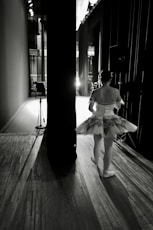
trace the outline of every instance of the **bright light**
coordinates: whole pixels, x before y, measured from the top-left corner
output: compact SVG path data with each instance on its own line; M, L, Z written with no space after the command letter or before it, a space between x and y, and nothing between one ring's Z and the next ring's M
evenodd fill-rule
M31 16L34 16L34 13L32 9L30 7L29 12Z
M76 77L76 88L79 88L81 84L79 78L80 77Z

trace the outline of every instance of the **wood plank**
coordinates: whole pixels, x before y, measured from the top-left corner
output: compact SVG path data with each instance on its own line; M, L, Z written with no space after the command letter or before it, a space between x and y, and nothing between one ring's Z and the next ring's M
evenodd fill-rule
M82 135L78 135L77 142L78 142L77 149L78 156L83 172L89 192L92 201L96 212L100 222L102 228L110 230L113 228L122 229L121 227L120 217L118 213L110 199L99 177L97 170L95 166L91 161L91 157L93 157L93 137L89 135L87 136ZM102 160L100 157L100 161L102 165Z
M26 184L26 188L23 193L15 215L11 223L14 229L18 229L18 228L26 230L30 227L32 229L43 230L59 230L79 230L101 230L101 228L90 198L82 173L82 172L77 159L76 163L68 173L64 175L58 175L53 171L47 158L47 154L45 149L43 146L38 155L38 157L34 167L30 175ZM17 221L17 220L21 219L21 222ZM28 196L26 194L32 194Z
M14 178L10 169L10 177L12 177L12 181L10 178L9 183L10 184L6 183L7 187L5 187L3 191L6 193L4 195L3 193L3 198L1 208L0 223L1 229L9 227L10 224L14 216L19 203L22 196L23 191L25 187L26 181L32 168L37 156L40 145L42 140L42 136L37 136L39 137L32 137L33 142L29 143L27 143L26 148L27 146L26 151L28 148L28 152L26 152L27 157L26 158L22 165L22 167L18 172L17 174L14 174ZM23 140L24 140L28 141L21 135L14 135L10 142L11 146L7 143L10 156L12 153L12 140L16 139L15 140L19 143L18 144L16 147L19 153L19 149L21 150L25 149L23 147ZM12 162L16 167L20 168L16 161L15 156L13 159L12 157ZM25 152L21 151L20 154L24 153Z
M147 160L142 157L140 162L138 157L134 159L132 155L123 153L114 142L113 149L114 152L112 166L116 173L116 177L111 178L107 179L101 181L98 175L97 170L91 159L93 156L93 137L89 135L87 136L82 135L78 135L77 141L78 145L77 150L78 155L90 196L102 228L107 229L148 229L153 229L149 226L153 226L153 221L150 216L153 216L153 197L152 193L153 189L153 183L152 181L153 175L151 170L148 170L144 167L140 167L147 165ZM101 166L101 170L103 167L103 158L104 146L102 141L102 153L100 158ZM153 168L153 166L148 160L148 165ZM139 209L139 212L136 211Z

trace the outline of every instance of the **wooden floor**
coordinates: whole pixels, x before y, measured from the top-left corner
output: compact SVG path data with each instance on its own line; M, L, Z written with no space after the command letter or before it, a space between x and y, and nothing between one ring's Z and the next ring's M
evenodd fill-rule
M116 172L116 176L108 179L101 180L98 175L95 165L91 161L93 145L93 141L91 136L87 136L85 137L80 135L78 138L78 156L79 160L85 180L91 199L92 203L94 207L100 223L102 229L153 229L153 164L149 161L145 159L137 153L132 151L133 155L131 154L131 150L129 147L129 152L125 151L121 146L114 142L114 149L113 162L112 167ZM103 157L103 144L102 142L101 167L102 168L103 163L102 161Z
M108 179L100 179L95 166L91 159L93 155L93 141L92 136L77 135L77 158L75 163L68 173L61 175L57 175L53 170L47 158L46 139L46 133L39 132L35 133L22 131L14 133L12 128L12 132L0 133L0 201L1 205L0 212L0 230L111 230L115 229L124 230L153 230L153 163L140 155L124 143L114 143L113 149L114 153L112 166L116 172L116 176ZM84 98L77 98L77 102L80 106L87 102ZM100 161L103 168L103 141ZM79 123L83 119L78 111L78 115Z

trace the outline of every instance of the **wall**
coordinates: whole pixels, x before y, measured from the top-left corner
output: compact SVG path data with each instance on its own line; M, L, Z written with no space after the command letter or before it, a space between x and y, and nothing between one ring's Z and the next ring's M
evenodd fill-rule
M16 111L22 103L28 97L29 93L29 80L28 57L28 48L27 29L26 25L27 21L26 13L24 3L24 1L20 0L0 0L0 26L1 30L0 37L0 128L2 128Z

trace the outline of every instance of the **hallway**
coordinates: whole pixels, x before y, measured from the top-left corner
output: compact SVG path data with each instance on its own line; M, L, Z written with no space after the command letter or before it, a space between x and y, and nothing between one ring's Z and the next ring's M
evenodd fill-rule
M35 134L37 130L36 131L36 126L38 126L41 124L42 126L46 126L47 120L47 98L45 97L31 97L21 105L18 110L14 115L8 122L0 131L0 133L24 133ZM40 113L40 106L42 111L40 115ZM40 120L41 117L41 122ZM41 101L41 105L40 103Z
M149 161L125 145L126 149L122 146L114 142L114 146L113 167L116 172L116 177L103 180L99 178L95 165L91 160L92 155L93 141L92 136L77 135L77 158L75 163L70 172L61 175L54 172L47 158L46 139L46 133L41 130L34 130L38 123L39 100L32 100L30 99L18 112L6 129L0 135L0 200L1 204L0 215L0 230L62 230L111 230L115 229L124 230L153 230L153 197L152 193L153 189L153 163ZM88 97L76 97L77 124L86 118L90 113L87 109ZM43 100L43 114L46 114L45 105L45 100ZM24 109L31 108L30 103L33 109L36 104L36 110L32 109L24 111ZM102 164L103 152L100 159ZM103 151L103 142L102 144L102 153Z

